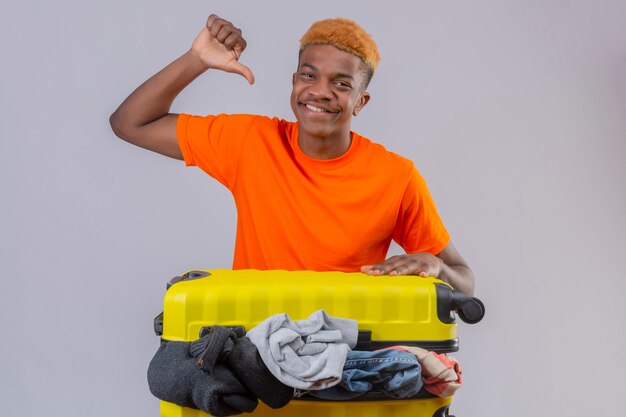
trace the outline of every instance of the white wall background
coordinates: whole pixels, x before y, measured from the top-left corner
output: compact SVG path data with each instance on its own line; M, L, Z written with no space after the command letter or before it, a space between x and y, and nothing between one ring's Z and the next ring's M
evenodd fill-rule
M413 160L424 174L457 246L471 264L478 278L478 294L488 307L488 315L479 326L461 325L461 359L466 382L453 407L456 416L577 416L619 415L624 392L626 293L626 3L619 1L477 1L473 2L407 1L381 2L359 0L303 2L271 1L40 1L4 2L0 16L0 119L0 258L4 278L0 295L0 402L4 416L158 416L158 402L148 392L145 372L158 343L150 324L160 309L166 280L186 269L230 266L235 224L234 206L228 193L200 171L118 141L108 127L108 116L136 86L187 49L209 13L217 12L242 27L250 45L241 60L254 70L258 82L250 88L244 79L231 74L207 73L180 96L173 110L195 113L252 112L292 118L288 103L291 74L296 64L297 40L314 20L342 15L359 21L378 41L383 60L370 89L373 99L352 128Z

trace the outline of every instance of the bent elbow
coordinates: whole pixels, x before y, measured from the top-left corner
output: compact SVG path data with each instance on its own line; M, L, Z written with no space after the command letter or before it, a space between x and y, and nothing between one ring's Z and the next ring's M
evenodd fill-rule
M136 128L130 123L121 115L116 110L109 118L109 122L112 130L115 135L119 138L129 143L137 145L137 141L138 133Z
M113 112L109 118L109 123L112 130L115 135L120 139L127 140L127 136L125 126L117 112L117 111Z

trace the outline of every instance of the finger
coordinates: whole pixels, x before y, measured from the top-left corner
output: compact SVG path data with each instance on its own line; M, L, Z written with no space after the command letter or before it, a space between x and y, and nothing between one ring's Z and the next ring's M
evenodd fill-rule
M426 263L423 267L419 274L420 276L425 277L430 277L439 278L440 275L442 270L441 266L443 262L438 259L440 258L434 258L438 261L434 263Z
M416 272L413 274L416 274L422 277L433 277L437 278L439 273L438 274L438 270L430 265L425 265Z
M423 270L419 275L423 277L431 277L438 278L440 274L441 269L440 268L432 267L428 267Z
M381 271L380 268L382 267L381 264L378 264L374 265L368 265L369 267L367 271L367 275L381 275Z
M223 42L224 46L228 49L232 49L236 52L238 57L239 57L247 45L245 41L239 32L231 32L227 38Z
M367 272L371 275L380 275L389 273L392 270L398 265L398 263L402 261L402 256L395 255L382 262L369 267L371 268Z
M370 275L381 275L380 271L376 269L374 265L365 265L361 267L361 272Z
M221 23L220 25L221 18L215 14L211 14L208 18L207 21L205 25L207 29L212 36L214 36L212 31L221 29Z
M377 275L385 275L389 274L403 264L402 258L398 256L395 256L390 258L385 261L373 266L373 270L377 271Z
M425 276L421 274L427 273L429 269L428 265L405 256L400 262L396 264L395 269L388 274L393 275L418 275Z
M212 37L217 37L217 36L222 29L223 28L229 24L227 21L218 17L218 18L213 21L211 25L207 27Z
M214 14L211 14L207 19L207 21L205 25L209 31L212 25L216 20L220 19L218 15Z
M239 33L233 26L225 25L224 26L223 25L217 34L216 33L215 39L222 43L232 34L236 34L238 37Z
M375 265L366 265L368 266L363 266L361 269L362 272L367 274L370 275L380 275L380 271L378 269L377 270Z
M402 275L410 275L412 270L411 266L406 264L402 264L397 266L393 269L393 270L389 272L389 275L395 276Z
M408 265L400 267L394 271L397 275L410 275L424 277L429 276L429 274L423 270L418 268L417 269L412 265Z
M229 68L226 68L228 72L236 73L241 75L252 85L255 81L254 75L250 69L246 66L242 64L237 61L231 61Z

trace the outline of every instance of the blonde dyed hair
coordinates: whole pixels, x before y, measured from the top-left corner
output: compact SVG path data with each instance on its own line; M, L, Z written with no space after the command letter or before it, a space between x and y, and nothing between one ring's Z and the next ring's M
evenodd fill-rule
M370 35L359 25L355 21L344 18L337 18L333 19L326 19L315 22L300 39L300 50L302 51L306 46L313 45L331 45L343 51L347 52L360 58L365 66L367 82L365 83L368 84L377 68L380 60L380 57L376 43Z

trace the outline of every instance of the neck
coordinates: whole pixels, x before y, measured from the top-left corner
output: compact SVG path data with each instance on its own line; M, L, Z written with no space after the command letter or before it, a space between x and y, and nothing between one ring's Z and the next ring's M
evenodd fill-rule
M303 153L312 158L324 160L337 158L346 153L350 147L352 139L350 131L338 137L317 137L304 134L302 135L298 134L298 145Z

